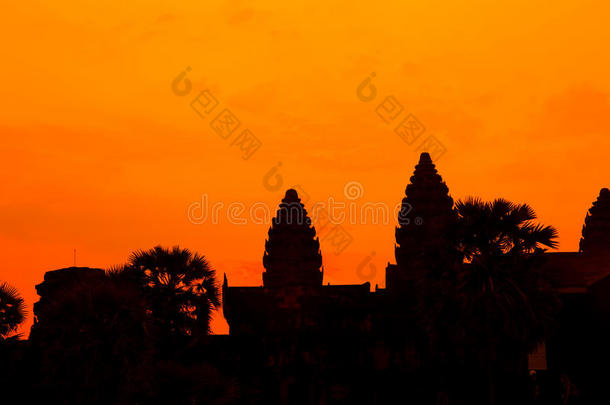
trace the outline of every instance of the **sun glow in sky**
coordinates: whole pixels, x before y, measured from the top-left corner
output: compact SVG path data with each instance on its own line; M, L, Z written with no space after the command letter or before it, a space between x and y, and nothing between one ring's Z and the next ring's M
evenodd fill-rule
M576 250L585 213L602 188L609 186L610 116L609 4L602 1L358 1L141 1L33 1L4 3L1 25L0 151L2 195L0 201L1 280L18 287L30 307L38 298L34 289L46 271L73 265L73 249L77 249L77 265L103 268L126 261L131 251L161 245L188 247L207 256L221 277L226 272L230 285L261 285L263 246L269 224L234 224L221 214L218 221L195 224L187 216L188 207L206 195L210 204L240 202L249 207L260 201L275 210L286 188L299 184L314 201L345 201L344 186L358 181L364 193L355 203L383 203L392 207L401 200L418 157L417 144L407 145L375 111L386 96L394 96L408 114L413 114L447 149L436 165L455 199L473 195L488 199L500 197L533 205L543 223L558 227L562 251ZM384 284L385 266L393 257L395 217L387 223L343 224L354 241L337 256L328 241L323 240L324 282ZM237 147L221 137L189 106L194 97L205 88L263 143L247 161ZM356 87L373 72L377 98L365 103L356 96ZM172 90L172 81L188 67L192 93L178 97ZM263 185L263 178L275 166L282 179L282 188L273 192ZM227 333L227 324L218 316L213 323L216 333ZM364 278L357 268L367 261L369 276Z

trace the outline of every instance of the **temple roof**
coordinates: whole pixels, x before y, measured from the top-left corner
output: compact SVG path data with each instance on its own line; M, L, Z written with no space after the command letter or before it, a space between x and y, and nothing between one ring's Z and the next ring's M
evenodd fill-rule
M82 267L75 267L74 266L70 267L47 271L44 276L44 281L48 280L65 277L66 275L70 274L70 276L89 274L100 274L105 273L103 269L96 268Z
M45 274L43 283L36 285L37 292L41 294L56 286L60 286L66 283L81 281L85 281L93 279L101 279L105 274L104 269L84 267L69 267L60 269L48 271Z
M587 255L577 252L553 252L549 253L545 253L546 261L543 266L543 270L546 270L557 288L562 292L580 292L606 277L610 276L610 255L596 255L598 256Z

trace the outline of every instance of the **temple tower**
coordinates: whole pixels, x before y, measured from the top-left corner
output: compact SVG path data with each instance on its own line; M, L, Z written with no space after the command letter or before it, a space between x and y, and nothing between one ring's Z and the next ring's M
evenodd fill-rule
M41 325L44 327L47 322L48 307L53 304L56 299L72 289L77 285L83 285L91 288L96 285L103 282L106 278L105 271L101 269L84 267L70 267L46 272L44 276L44 281L35 287L37 292L41 299L33 305L34 321L31 330L30 338L36 337Z
M448 188L438 173L428 153L420 154L420 159L410 180L410 184L406 187L405 196L402 201L402 208L397 220L399 224L395 232L396 243L395 250L396 265L389 265L386 274L386 283L389 290L403 290L415 281L420 280L433 265L432 261L441 260L447 257L451 248L450 233L457 217L453 207L453 200L450 196Z
M582 236L579 247L579 251L588 254L610 254L610 190L607 188L602 188L597 199L587 213L582 231Z
M322 285L323 271L321 270L322 260L318 238L305 209L295 189L288 189L277 212L277 216L272 221L272 225L268 233L269 237L265 244L263 283L265 287L297 286L302 287L318 287Z

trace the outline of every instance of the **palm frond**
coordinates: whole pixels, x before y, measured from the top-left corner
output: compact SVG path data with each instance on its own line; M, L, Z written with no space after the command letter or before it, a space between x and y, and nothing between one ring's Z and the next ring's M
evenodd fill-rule
M148 298L152 314L167 331L181 331L191 335L194 325L205 325L204 330L209 331L211 315L212 311L218 309L220 305L220 293L215 271L204 256L190 250L176 246L169 248L157 246L147 251L138 250L131 254L127 267L140 270L143 275L141 283ZM205 302L206 308L201 307Z
M4 339L8 337L17 330L19 326L25 319L27 313L24 300L20 295L17 289L5 283L1 283L0 286L0 338Z

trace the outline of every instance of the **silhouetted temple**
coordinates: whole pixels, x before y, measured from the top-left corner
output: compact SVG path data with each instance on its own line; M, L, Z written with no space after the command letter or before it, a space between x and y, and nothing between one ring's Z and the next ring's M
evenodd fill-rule
M256 287L231 287L225 275L223 286L223 309L232 337L238 341L248 341L261 351L260 364L248 364L263 376L269 389L259 400L285 404L360 403L366 404L399 403L409 400L413 403L435 403L429 395L437 388L426 385L426 359L416 351L417 336L412 333L414 318L400 309L403 304L412 308L420 280L429 272L453 265L449 241L456 217L448 187L438 173L428 153L423 152L406 189L396 231L396 264L389 264L386 270L386 288L370 291L369 283L358 285L322 285L322 260L316 233L295 190L288 190L273 221L265 247L263 285ZM569 378L579 387L596 384L590 379L590 368L595 365L596 356L608 344L597 340L608 335L600 323L600 311L607 310L610 289L610 191L604 188L587 215L579 252L547 253L545 266L563 301L557 335L528 359L516 360L516 367L544 370Z
M323 274L321 270L322 258L319 247L319 242L315 237L315 229L311 227L311 221L295 190L288 190L280 206L277 217L273 219L272 226L269 232L269 239L265 245L265 253L263 259L263 264L266 270L263 274L263 284L267 287L297 287L301 288L310 287L319 287L322 283Z
M243 404L343 404L448 403L438 393L448 389L459 397L461 391L480 392L480 387L468 386L469 373L458 371L454 380L440 383L430 376L435 373L435 362L419 349L415 314L421 281L431 273L445 270L457 264L450 241L457 217L449 191L428 153L422 153L405 192L396 230L395 264L388 264L386 271L386 287L372 290L369 283L354 285L324 285L322 255L315 228L296 191L291 189L287 191L272 222L265 245L261 286L232 286L225 274L222 289L224 315L230 327L230 336L210 336L200 358L215 359L223 371L237 379ZM593 370L607 369L609 325L606 321L610 306L610 191L604 187L586 216L579 252L545 253L544 271L548 273L563 302L556 333L529 358L510 359L515 368L522 370L538 370L540 377L556 381L567 379L582 391L594 392L604 387L606 373L597 373ZM71 283L85 282L101 277L103 271L98 269L70 268L46 273L44 282L36 287L41 299L34 307L35 317L32 335L45 319L45 308L54 295ZM513 380L506 378L500 381L505 392L518 391L512 387ZM548 403L560 403L558 387Z
M226 275L223 286L224 314L229 323L232 335L244 334L263 335L270 332L291 334L297 331L327 331L329 328L346 331L350 328L362 329L366 320L367 300L370 290L370 284L343 286L323 286L322 258L315 230L308 215L295 190L287 191L269 231L269 239L265 242L263 287L229 287ZM354 316L358 307L361 316ZM351 316L345 316L349 312Z
M428 153L422 153L410 182L406 189L398 219L398 226L395 233L396 243L395 253L396 265L389 265L386 271L386 283L387 289L394 293L407 293L415 287L414 283L422 278L435 265L434 260L439 256L439 252L448 253L449 245L448 238L456 216L453 206L453 200L449 195L449 190L438 173Z
M93 284L104 280L105 271L102 269L83 267L71 267L62 269L45 272L44 282L36 286L36 290L41 299L34 304L34 322L32 327L30 336L35 338L41 322L45 322L45 318L48 311L48 307L53 303L59 294L63 294L76 285L90 286Z
M580 243L580 252L591 255L608 253L610 248L610 190L603 188L597 200L593 204L586 216L582 232L582 237Z

